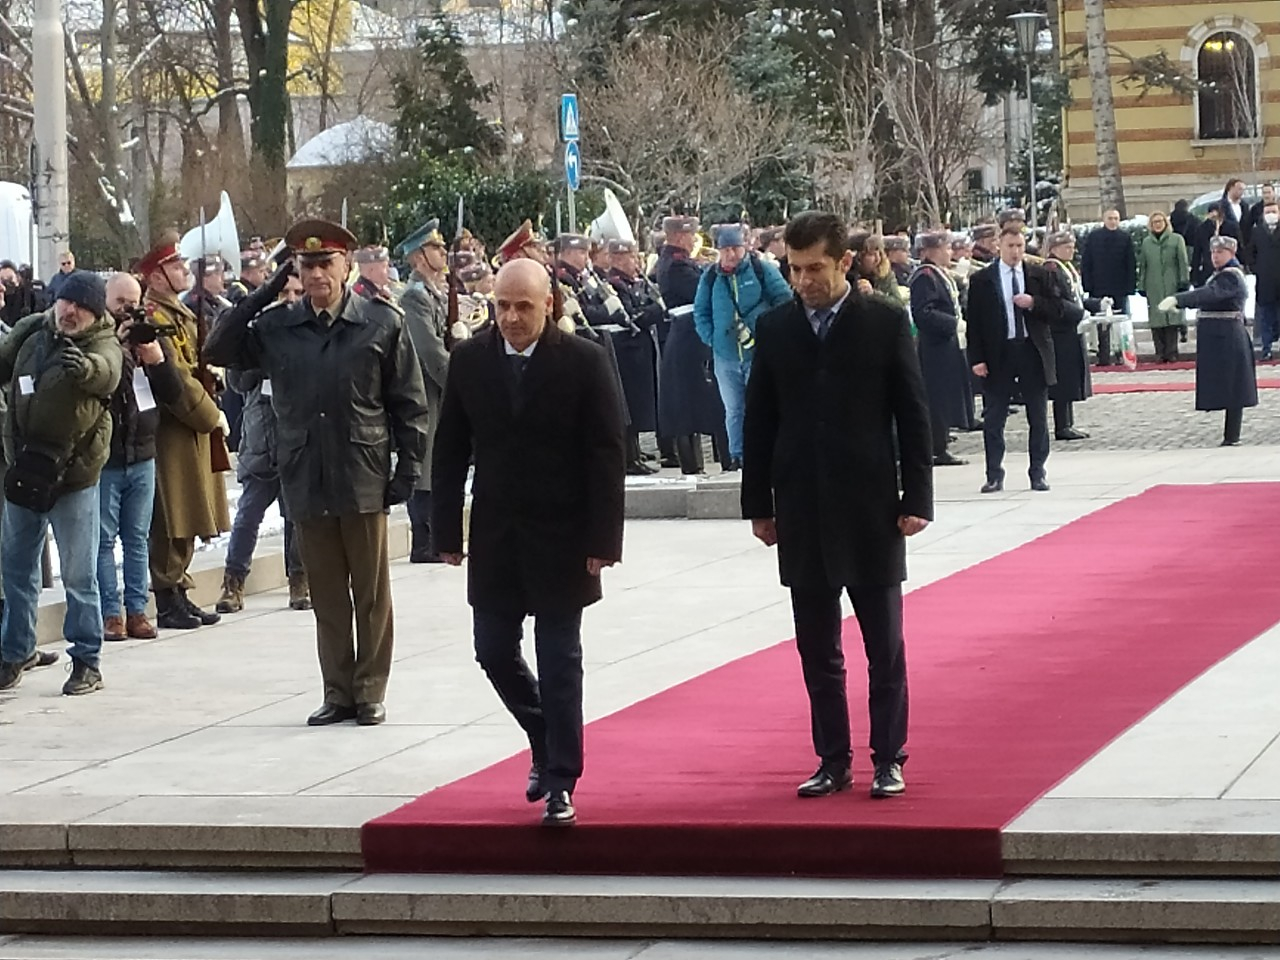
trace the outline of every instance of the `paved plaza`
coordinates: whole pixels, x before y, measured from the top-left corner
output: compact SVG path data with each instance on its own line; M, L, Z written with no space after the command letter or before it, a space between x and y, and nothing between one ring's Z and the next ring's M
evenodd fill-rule
M396 656L383 727L307 729L303 721L320 700L311 615L286 610L284 591L249 596L246 611L210 628L106 648L103 691L78 699L60 697L61 666L31 673L0 700L0 861L18 868L78 865L139 868L298 867L359 871L359 826L373 816L521 750L524 741L472 659L463 570L396 562L392 565L397 627ZM1128 730L1023 814L1005 831L1005 857L1013 872L1043 875L1062 862L1064 873L1159 871L1159 860L1195 865L1195 876L1212 876L1217 860L1273 878L1280 863L1280 716L1273 690L1280 667L1279 626L1247 644ZM1011 440L1007 492L981 497L980 434L961 435L958 445L971 466L937 471L937 522L911 542L909 589L915 589L1026 543L1088 513L1157 485L1270 481L1280 477L1280 395L1267 389L1261 409L1246 416L1246 447L1217 449L1218 415L1189 413L1191 393L1103 395L1082 406L1076 421L1100 439L1053 447L1047 495L1024 489L1022 440ZM777 581L774 553L756 543L741 520L639 520L628 522L624 564L605 573L606 601L587 610L584 626L587 720L603 717L684 680L792 636L789 601ZM636 941L575 941L570 951L545 943L449 940L420 955L444 957L541 956L679 958L846 956L904 960L966 956L1013 958L1280 957L1267 950L972 946L809 947ZM344 957L340 943L271 942L247 952L245 941L179 946L21 937L0 941L0 958ZM6 890L41 881L27 870L0 871L0 905ZM1098 610L1099 630L1123 629L1124 610ZM376 956L409 956L407 941L376 942ZM1119 895L1101 879L1092 894L1102 900L1141 891L1142 880ZM987 901L1002 895L997 881L965 894ZM1273 572L1240 570L1240 589ZM1266 880L1269 909L1280 903L1280 893ZM1258 504L1261 523L1272 505Z

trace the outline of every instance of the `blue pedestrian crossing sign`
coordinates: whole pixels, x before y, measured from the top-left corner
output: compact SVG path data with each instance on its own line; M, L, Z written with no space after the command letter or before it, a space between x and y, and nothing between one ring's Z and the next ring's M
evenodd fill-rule
M575 141L571 141L566 144L564 163L566 182L569 189L575 191L579 189L581 160L579 144Z
M567 143L577 141L579 137L579 112L576 94L567 93L562 95L560 109L560 140Z

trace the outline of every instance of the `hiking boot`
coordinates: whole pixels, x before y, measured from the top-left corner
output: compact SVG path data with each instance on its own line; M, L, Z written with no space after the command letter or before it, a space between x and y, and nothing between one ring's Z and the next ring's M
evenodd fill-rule
M289 589L289 609L299 611L311 610L312 605L309 593L309 586L307 577L305 573L290 575L288 579Z
M225 614L242 612L244 604L244 578L227 573L223 576L222 593L216 604L216 611L220 614ZM205 617L201 616L202 623Z
M202 625L213 625L219 622L222 617L217 613L212 613L205 611L194 603L187 595L186 588L178 588L178 593L181 603L187 611L197 618Z
M110 642L125 641L128 637L126 630L125 621L118 615L104 617L103 634L103 640Z
M62 695L73 696L85 695L97 691L103 687L102 675L98 669L89 665L83 661L73 657L70 664L71 668L69 677L62 687Z
M149 620L145 612L127 614L125 627L127 636L134 639L154 639L158 635L155 627Z
M156 590L158 615L157 620L157 626L161 629L189 630L194 629L202 625L202 621L190 611L182 601L177 590L172 588Z
M18 662L0 661L0 690L8 690L16 687L20 683L23 672L27 669L27 662Z

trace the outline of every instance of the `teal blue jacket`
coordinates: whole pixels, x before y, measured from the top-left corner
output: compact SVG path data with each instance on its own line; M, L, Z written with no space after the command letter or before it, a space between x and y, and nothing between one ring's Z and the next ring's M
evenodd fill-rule
M745 256L732 275L725 274L718 265L708 266L700 279L694 304L695 326L700 339L709 346L717 357L730 361L748 359L751 349L740 351L737 329L738 317L754 334L758 318L773 308L792 299L792 291L776 265L753 252Z

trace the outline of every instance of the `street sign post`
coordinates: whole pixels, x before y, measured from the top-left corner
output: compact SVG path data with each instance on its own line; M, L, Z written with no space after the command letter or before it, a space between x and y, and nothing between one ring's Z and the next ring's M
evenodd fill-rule
M567 193L569 222L571 231L576 232L577 227L575 199L575 192L580 186L581 153L577 141L569 141L565 146L564 165Z
M579 137L579 114L576 94L564 93L561 98L559 121L560 140L566 143L577 141Z

